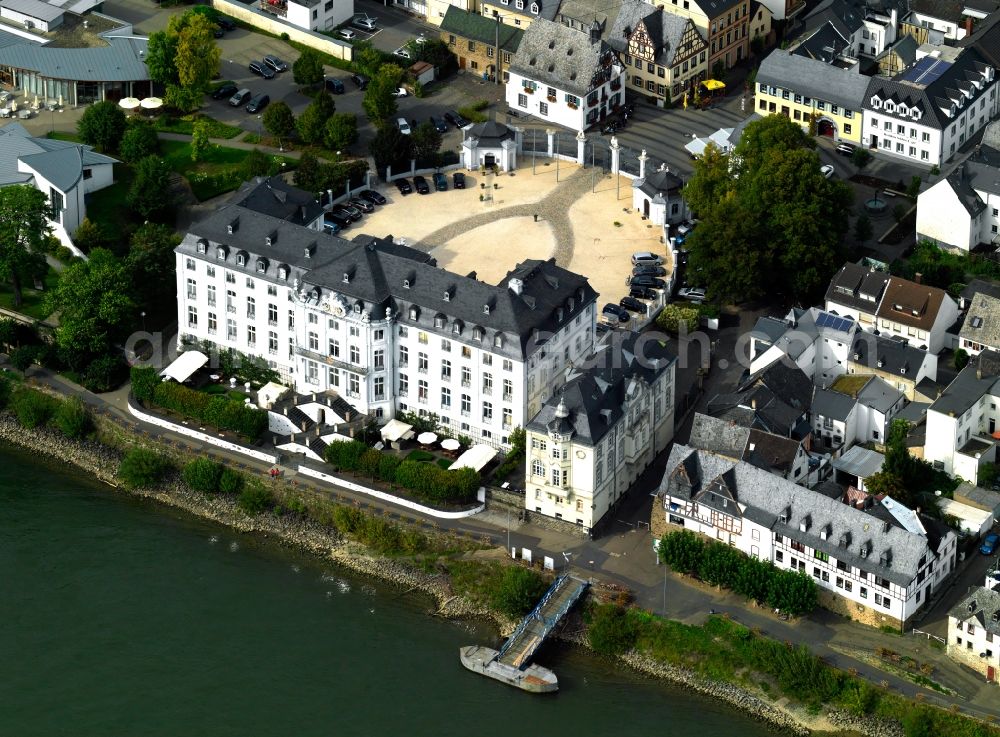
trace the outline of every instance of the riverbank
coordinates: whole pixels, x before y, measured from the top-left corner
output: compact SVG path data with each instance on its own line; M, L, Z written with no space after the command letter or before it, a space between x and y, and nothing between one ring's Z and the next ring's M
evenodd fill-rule
M121 448L133 444L148 445L179 460L191 457L171 448L163 448L140 435L133 436L115 424L98 418L98 426L106 442L68 440L61 433L45 428L25 431L8 411L0 415L0 440L72 465L124 493L160 502L241 532L265 536L309 552L355 572L395 584L405 590L429 595L436 603L436 615L454 618L473 618L492 622L502 634L508 634L517 624L495 610L455 594L448 577L439 573L430 573L398 560L372 555L361 546L340 536L333 530L303 517L269 514L251 517L243 512L231 497L209 496L189 490L177 476L152 489L132 490L118 484L116 473L122 454ZM901 737L902 731L898 724L840 713L812 715L797 707L780 702L770 703L734 684L707 680L690 671L665 664L632 652L619 657L619 662L646 674L718 699L786 733L803 734L848 730L873 737ZM561 634L566 641L590 649L585 632L578 627L575 632Z

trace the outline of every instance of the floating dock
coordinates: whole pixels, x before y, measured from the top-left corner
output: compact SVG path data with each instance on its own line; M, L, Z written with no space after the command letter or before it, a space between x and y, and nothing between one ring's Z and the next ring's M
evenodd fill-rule
M585 592L589 582L564 574L555 581L530 614L525 617L512 635L504 644L499 651L479 646L467 646L460 649L460 658L463 665L472 671L526 691L538 693L558 691L558 679L552 671L531 662L537 650L556 626Z

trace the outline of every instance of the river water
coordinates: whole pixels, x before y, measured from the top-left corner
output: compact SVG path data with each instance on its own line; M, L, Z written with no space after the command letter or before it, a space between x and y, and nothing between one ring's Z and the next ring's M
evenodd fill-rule
M610 668L576 649L548 645L538 660L558 672L562 690L554 696L528 695L463 670L457 648L472 643L497 644L491 629L430 618L426 600L321 564L318 560L196 519L149 502L123 498L105 487L27 455L0 448L0 575L0 737L119 735L241 737L335 735L427 737L525 735L534 737L662 735L672 737L766 737L770 731L723 705Z

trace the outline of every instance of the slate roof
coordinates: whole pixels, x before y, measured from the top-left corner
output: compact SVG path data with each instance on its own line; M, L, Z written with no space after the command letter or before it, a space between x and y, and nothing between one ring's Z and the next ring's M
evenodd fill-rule
M986 134L984 134L984 143L980 146L964 161L953 169L947 177L948 185L970 215L974 218L986 208L982 193L1000 195L1000 152L986 144Z
M696 3L710 20L724 14L729 11L734 7L739 4L740 0L695 0Z
M559 7L559 0L525 0L524 8L519 10L510 4L504 4L499 0L482 0L483 5L495 7L502 15L506 15L519 14L537 19L541 18L549 21L553 21L557 14ZM532 1L538 5L538 13L531 12Z
M939 542L934 536L915 534L888 520L883 520L866 510L858 509L774 475L744 462L736 462L708 452L677 444L672 449L656 496L696 500L700 506L707 506L729 515L750 517L775 533L783 535L829 555L833 558L884 578L907 588L918 574L921 558L933 556ZM722 498L733 498L736 504L722 504ZM825 539L820 535L824 529L827 533ZM806 531L799 530L804 522Z
M965 305L973 299L977 294L985 294L991 297L1000 298L1000 282L979 278L972 278L959 296Z
M635 381L650 385L671 367L677 358L664 342L645 339L638 334L616 331L612 339L613 344L603 343L586 363L588 368L570 373L564 386L546 401L526 428L536 432L558 431L564 433L572 430L574 442L592 446L598 444L623 416L623 409ZM561 407L569 413L565 418L559 416Z
M788 367L781 361L777 361L750 378L735 392L718 394L708 402L708 413L714 417L728 420L747 427L760 429L787 437L801 436L810 431L804 417L807 413L812 396L813 382L796 366Z
M962 10L964 5L963 0L910 0L910 10L925 15L938 19L951 21L956 23L961 20Z
M323 208L312 194L287 183L279 175L268 178L258 177L252 182L245 183L230 200L235 205L299 225L308 225L323 215Z
M81 81L144 81L149 79L149 74L140 52L145 54L148 38L132 37L107 37L108 46L77 48L57 48L23 43L0 48L0 66L9 66L17 69L34 71L46 78Z
M479 14L466 11L449 4L440 27L441 31L466 39L471 39L494 47L497 42L497 22L493 19ZM516 52L523 35L523 30L502 22L499 26L499 43L501 48L510 52Z
M607 37L608 44L620 53L628 53L628 39L640 22L644 24L655 48L654 62L663 66L672 66L685 31L691 22L689 18L665 12L662 6L657 7L646 1L627 0L621 6Z
M982 352L977 356L971 358L969 363L944 390L931 406L931 410L957 417L962 415L987 393L996 395L1000 394L1000 352L990 349Z
M1000 348L1000 299L984 294L977 294L971 301L964 323L959 333L960 338L995 348Z
M688 444L693 447L712 452L729 458L740 459L746 449L751 430L747 427L728 421L700 413L696 413L693 419Z
M868 88L864 96L864 109L888 118L915 121L932 128L943 129L958 119L964 110L971 109L991 83L984 83L977 89L973 80L983 81L986 68L990 66L974 47L965 49L942 73L926 85L901 79L909 70L903 72L892 79L876 76L869 79ZM918 119L897 112L889 113L883 108L873 108L871 101L874 97L904 105L908 109L916 108L922 113ZM949 116L948 112L954 104L956 111L954 116ZM968 92L970 97L966 98L963 92Z
M907 380L912 381L927 358L927 353L911 345L906 341L860 331L855 336L851 349L850 362L867 368L873 371L890 373Z
M783 49L775 49L762 61L755 81L791 90L796 93L826 101L853 110L861 111L870 79L853 71L848 71L819 60L794 55Z
M60 8L54 6L40 0L0 0L0 8L11 10L33 18L48 22L51 22L60 18L64 15L64 11Z
M945 300L951 299L944 290L892 276L889 280L882 300L876 313L877 317L891 320L901 324L928 331L933 327L941 307Z
M832 278L826 294L828 309L836 309L828 303L841 305L874 315L889 279L889 274L878 271L872 271L855 263L847 263Z
M805 28L809 30L828 24L834 28L843 39L849 39L853 34L864 26L864 17L861 11L854 5L843 0L822 0L815 8L804 17Z
M32 137L20 123L12 122L0 129L0 183L10 184L30 182L33 174L18 172L18 160L22 161L64 193L73 188L80 180L85 166L116 163L115 159L95 152L87 145L44 138Z
M795 56L818 60L831 65L845 50L850 48L850 44L841 34L833 23L826 22L814 30L812 34L800 41L790 52Z
M512 58L509 69L511 76L519 75L527 79L568 91L583 98L592 87L591 83L595 75L603 70L601 59L604 54L613 54L610 46L604 41L592 42L588 33L556 23L532 23L525 31L517 52ZM510 84L518 84L512 78Z
M491 120L473 125L469 130L467 138L477 138L482 148L498 147L505 140L513 140L515 136L514 132L505 125Z
M842 472L862 479L867 478L880 470L885 460L885 455L859 445L855 445L838 458L833 460L832 464L835 469Z
M880 59L890 54L894 53L907 67L915 61L918 47L916 40L913 36L907 34L898 39L892 46L884 50L882 54L878 57Z
M975 622L993 636L1000 635L1000 591L983 587L976 587L949 611L948 616L953 617L962 622Z
M849 395L829 389L817 387L813 399L811 410L813 417L820 417L829 418L835 421L846 422L856 405L856 400Z
M972 35L958 41L958 47L974 47L983 57L987 61L996 67L1000 67L1000 14L993 13L986 19L980 22Z
M643 178L637 181L638 185L642 192L652 197L660 193L677 192L683 187L684 183L682 179L668 170L659 169L649 173Z
M802 446L798 441L761 430L752 427L742 459L747 462L765 470L785 475L790 472Z
M859 402L883 414L888 414L891 409L900 403L903 397L903 393L879 377L873 376L859 392L857 398Z

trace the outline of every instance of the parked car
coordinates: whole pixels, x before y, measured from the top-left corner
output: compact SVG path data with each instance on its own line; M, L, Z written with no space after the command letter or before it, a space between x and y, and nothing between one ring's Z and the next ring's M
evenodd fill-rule
M338 30L338 35L342 38L346 40L353 40L357 38L357 34L352 30L348 28L342 28Z
M646 313L646 305L637 299L632 297L622 297L619 302L620 306L629 311L644 314Z
M363 216L363 212L359 209L347 203L342 203L339 205L333 207L331 211L335 213L339 211L347 216L352 221L359 221Z
M350 219L333 212L324 213L324 226L332 225L337 227L338 231L350 226Z
M375 208L373 204L367 200L359 196L349 200L347 204L359 210L364 213L371 213L375 211Z
M363 90L367 88L369 82L368 78L363 75L355 73L350 76L352 82L359 88L357 89Z
M602 309L602 314L616 319L620 322L625 322L629 320L630 316L628 310L617 304L611 303L606 303Z
M412 56L410 51L405 45L393 51L393 54L400 57L409 60L413 57Z
M434 126L437 131L443 134L447 132L448 128L447 124L444 120L431 116L428 119L430 123Z
M221 86L211 93L211 97L215 100L220 100L230 98L238 91L238 89L235 84L228 83Z
M221 39L224 35L224 31L217 23L213 28L213 37L217 39Z
M651 300L656 298L656 293L653 289L642 287L632 286L628 296L638 299Z
M658 265L662 263L662 258L659 256L650 252L637 252L632 254L631 260L633 265L645 264Z
M694 287L682 287L677 294L678 298L694 302L702 302L706 297L706 291L704 288Z
M644 276L631 276L626 281L626 285L631 288L638 287L644 287L656 289L661 289L665 288L665 282L663 279L656 277L642 275Z
M986 536L980 548L981 555L992 555L996 550L1000 537L997 533L991 533Z
M325 86L328 91L333 94L345 94L345 87L343 81L339 79L328 79L325 80Z
M287 71L289 67L287 63L275 56L271 55L265 55L263 58L263 62L273 70L278 73Z
M331 221L324 220L323 225L323 232L329 234L336 234L342 230L343 230L343 226L341 226Z
M266 94L260 94L255 97L247 104L246 109L247 113L255 114L260 113L269 103L269 96Z
M599 336L604 333L608 332L613 329L612 326L605 322L596 322L596 334Z
M391 93L393 97L404 97L408 96L407 90L403 87L397 87L395 91Z
M612 134L620 130L624 127L624 122L618 119L609 121L602 126L601 130L601 134L606 135Z
M395 184L401 195L406 195L412 193L412 187L409 181L405 178L402 178L395 180L394 184Z
M830 179L835 173L835 168L829 164L825 164L820 167L820 172L826 179Z
M406 118L400 116L397 120L397 126L402 134L406 135L410 135L412 131L409 123Z
M678 236L687 236L692 231L694 227L694 223L690 221L686 221L678 225L676 231Z
M249 63L249 71L266 79L273 79L275 75L274 69L272 69L262 61L258 61L254 60Z
M455 172L453 175L453 185L454 189L465 189L466 178L464 172Z
M463 128L470 123L456 111L449 111L444 114L444 119L459 129Z
M431 191L426 179L422 176L418 175L414 177L414 187L418 193L422 195L427 194Z
M639 264L634 266L632 272L634 276L653 276L662 277L667 275L666 269L661 266L652 264Z
M448 185L446 176L440 172L436 172L433 176L435 186L435 190L441 192L448 190Z
M237 28L235 21L225 16L217 16L215 19L215 23L226 32L230 32L236 30Z
M836 147L836 153L849 157L853 155L856 148L853 144L847 143L839 143Z
M385 197L375 190L367 189L362 191L357 195L366 201L376 205L384 205L387 201Z
M373 32L377 29L376 19L365 15L361 16L355 16L352 22L353 25L366 31Z
M229 100L229 104L234 107L239 107L248 102L252 94L249 89L244 88L237 91Z

